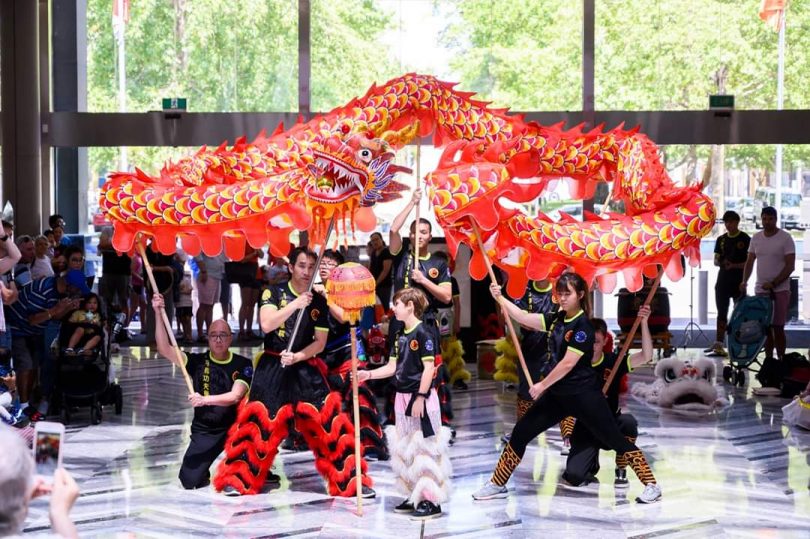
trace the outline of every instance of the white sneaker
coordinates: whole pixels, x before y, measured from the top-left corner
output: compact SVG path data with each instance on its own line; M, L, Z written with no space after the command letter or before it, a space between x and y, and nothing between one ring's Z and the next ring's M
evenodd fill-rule
M570 439L568 438L564 438L563 441L563 446L560 452L561 456L566 456L570 454L571 444Z
M654 483L648 483L645 487L641 495L636 498L636 501L639 503L648 504L656 502L660 500L662 496L662 492L660 487Z
M472 494L472 497L476 500L488 500L508 497L508 491L506 487L496 485L491 481L487 481L479 490Z

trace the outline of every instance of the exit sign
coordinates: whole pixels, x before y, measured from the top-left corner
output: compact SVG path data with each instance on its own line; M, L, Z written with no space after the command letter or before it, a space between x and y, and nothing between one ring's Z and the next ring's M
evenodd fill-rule
M187 111L187 98L162 98L162 107L164 111Z
M730 110L734 109L734 95L709 95L709 110Z

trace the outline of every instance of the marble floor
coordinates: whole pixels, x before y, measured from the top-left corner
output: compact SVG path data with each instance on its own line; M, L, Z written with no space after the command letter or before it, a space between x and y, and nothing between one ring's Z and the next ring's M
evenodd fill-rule
M558 485L565 458L560 455L561 440L557 429L544 434L532 445L509 485L508 499L474 503L470 494L488 478L501 450L500 435L513 424L515 395L498 382L473 380L469 390L454 393L457 439L450 451L454 468L454 492L442 518L419 524L391 511L399 501L388 462L370 463L378 498L365 501L363 517L355 514L354 500L328 497L309 453L280 452L274 470L283 476L281 487L258 496L227 498L210 490L183 491L176 476L188 438L191 410L186 404L181 372L143 347L125 348L113 359L125 398L123 415L116 417L108 406L102 424L91 427L86 409L73 414L68 430L63 463L80 484L81 495L71 513L82 537L319 537L323 538L564 537L810 537L810 432L793 432L781 423L781 408L787 401L776 397L753 397L751 383L742 388L727 387L732 404L717 414L700 419L665 414L628 395L624 407L638 418L640 426L639 446L646 452L664 493L662 502L645 506L634 502L642 487L632 476L630 489L614 490L612 453L602 452L600 482L575 491ZM30 510L25 532L43 532L48 529L47 502L36 499ZM650 368L634 371L630 382L651 380ZM692 349L677 354L697 354Z

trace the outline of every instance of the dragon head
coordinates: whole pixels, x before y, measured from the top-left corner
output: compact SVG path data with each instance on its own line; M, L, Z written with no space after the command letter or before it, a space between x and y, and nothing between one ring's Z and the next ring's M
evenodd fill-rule
M378 138L372 130L356 130L344 123L336 130L328 134L312 151L313 161L306 166L310 176L303 190L313 204L329 206L341 205L353 198L359 197L359 206L366 207L391 199L393 194L401 191L403 187L391 180L397 172L411 173L411 169L394 164L395 153L387 140L387 133Z

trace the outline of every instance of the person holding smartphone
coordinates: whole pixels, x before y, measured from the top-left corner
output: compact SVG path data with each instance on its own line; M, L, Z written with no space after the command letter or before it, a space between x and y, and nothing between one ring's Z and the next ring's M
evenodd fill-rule
M231 329L225 320L219 319L212 322L207 337L210 351L199 353L183 353L184 367L191 377L195 392L187 398L195 409L191 430L191 439L179 473L181 483L185 489L195 489L207 486L210 482L209 468L224 448L227 434L237 417L237 405L248 392L253 375L253 365L250 359L228 351L233 339ZM158 352L167 359L175 358L175 352L169 341L167 331L172 328L161 328L161 323L155 333ZM151 304L156 313L165 308L163 295L154 293Z
M49 513L52 533L64 538L78 538L78 532L69 515L70 511L79 495L79 488L70 474L63 467L57 467L52 476L44 477L35 473L35 460L22 437L10 427L0 424L0 452L3 456L4 465L0 467L0 537L20 535L28 512L28 507L32 499L46 495L50 495Z

